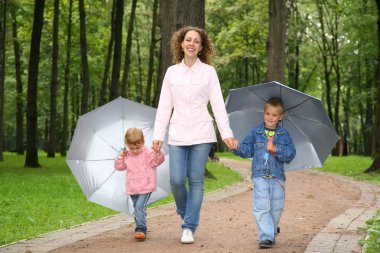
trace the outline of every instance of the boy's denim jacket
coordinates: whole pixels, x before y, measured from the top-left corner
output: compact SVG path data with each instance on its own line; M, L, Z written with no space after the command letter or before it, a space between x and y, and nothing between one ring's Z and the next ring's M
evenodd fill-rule
M251 129L240 145L239 149L234 150L234 154L244 158L252 158L252 177L272 176L281 179L285 181L284 164L292 161L296 154L296 150L288 131L280 126L277 129L273 141L276 147L276 154L264 155L268 152L266 147L268 138L265 132L264 123L252 129ZM265 157L269 157L266 160Z

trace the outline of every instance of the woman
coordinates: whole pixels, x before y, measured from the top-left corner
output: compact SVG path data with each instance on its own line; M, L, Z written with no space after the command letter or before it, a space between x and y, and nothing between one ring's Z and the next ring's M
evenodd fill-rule
M208 112L207 106L210 101L217 125L223 140L229 149L236 149L237 143L230 127L217 74L214 68L209 65L213 51L210 39L205 31L196 27L185 27L174 33L171 39L172 54L175 65L169 67L165 75L162 88L155 123L153 138L153 148L158 151L161 147L165 137L168 125L169 125L168 135L170 167L170 182L178 213L183 221L181 243L194 243L193 235L199 223L199 215L203 199L204 187L204 175L209 152L213 142L217 141L212 118ZM188 190L185 184L188 178Z

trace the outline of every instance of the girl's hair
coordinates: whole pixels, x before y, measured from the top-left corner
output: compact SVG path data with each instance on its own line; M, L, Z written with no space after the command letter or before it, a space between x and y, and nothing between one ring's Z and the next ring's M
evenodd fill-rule
M284 109L283 100L282 102L281 98L275 97L271 97L270 100L269 98L265 104L265 108L270 105L270 106L277 107L281 109L281 113L284 113Z
M143 133L140 129L133 127L135 128L129 128L126 133L125 136L125 144L130 145L137 145L137 146L142 144L145 142Z
M205 30L202 29L197 27L196 27L189 26L182 28L174 33L171 38L171 42L172 60L174 64L177 64L181 62L184 57L184 53L182 49L181 44L184 40L186 34L190 31L194 31L198 33L200 35L201 39L201 43L202 49L198 54L198 56L202 62L207 64L211 64L211 58L214 54L214 52L211 40Z

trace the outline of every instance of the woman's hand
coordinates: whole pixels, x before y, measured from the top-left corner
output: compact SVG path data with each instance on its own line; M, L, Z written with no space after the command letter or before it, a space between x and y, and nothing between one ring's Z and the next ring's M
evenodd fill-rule
M161 149L163 141L155 140L153 140L152 147L154 151L159 152Z

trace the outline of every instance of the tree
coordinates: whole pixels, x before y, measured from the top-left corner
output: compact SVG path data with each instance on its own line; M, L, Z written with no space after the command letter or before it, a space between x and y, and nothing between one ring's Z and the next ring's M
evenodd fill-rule
M130 16L129 20L127 36L126 43L126 47L124 63L124 67L123 76L121 84L121 94L123 97L127 97L127 89L129 76L131 57L132 39L134 24L136 10L137 0L133 0L132 3Z
M286 56L285 58L286 40L286 30L287 24L288 10L286 6L286 0L269 0L269 31L267 44L268 60L268 70L267 79L270 81L278 81L284 84L285 78L285 64Z
M84 4L84 0L79 0L79 4L80 24L80 45L81 51L82 73L82 77L83 88L82 92L81 109L81 114L83 114L87 112L88 108L88 100L90 83L89 79L89 75L88 60L87 54L86 21L86 14Z
M39 68L40 46L43 23L43 16L44 10L45 0L35 0L34 9L34 15L31 41L28 74L27 102L27 142L25 164L26 167L40 167L38 159L37 134L37 89Z
M150 105L152 105L151 96L152 84L154 68L153 69L154 63L154 56L156 41L156 34L157 20L158 0L154 0L153 5L153 13L151 33L150 37L151 39L150 41L149 56L148 75L146 92L145 103L145 104Z
M23 86L21 74L21 65L20 56L21 54L20 43L18 39L17 31L16 8L12 8L10 12L12 19L12 25L13 43L15 63L16 87L16 127L16 150L17 154L24 154L24 129L23 131L24 123L23 97Z
M119 96L119 81L121 61L121 53L122 33L122 29L124 10L124 0L117 0L116 5L116 13L114 21L115 22L114 29L114 46L113 63L112 76L110 88L109 100L113 100Z
M380 171L380 0L376 0L377 10L378 14L377 21L377 36L378 52L377 59L376 80L377 85L376 102L376 111L375 118L374 135L375 143L374 158L373 162L369 168L367 168L365 172L372 172L376 171L376 172Z
M4 94L5 86L4 88L5 80L5 53L6 49L5 45L6 31L6 20L7 6L7 2L6 0L2 0L0 3L0 13L2 14L2 18L0 20L0 161L4 161L3 160L4 132Z
M100 93L99 106L100 106L106 103L106 94L108 83L109 72L111 64L112 55L112 51L114 44L115 34L114 36L115 30L115 16L116 0L113 0L112 6L111 17L111 33L108 45L105 67L104 69L101 87Z
M160 20L161 42L160 65L158 81L155 92L154 106L158 106L159 95L162 85L163 78L167 69L172 63L172 59L170 41L172 34L177 30L185 26L196 26L202 28L205 26L205 0L178 0L172 1L160 0Z
M68 124L68 106L69 108L68 102L69 104L68 97L69 93L70 75L70 68L71 60L70 62L71 52L71 38L72 16L72 12L73 0L69 0L69 14L67 28L67 34L66 57L66 61L64 79L64 85L63 108L62 131L61 145L60 152L62 156L66 155L67 144Z
M58 55L59 51L58 40L59 11L59 0L54 0L54 7L53 30L53 39L52 62L51 76L50 91L50 105L49 138L47 150L47 157L55 157L56 147L56 132L57 110L57 97L58 75Z

